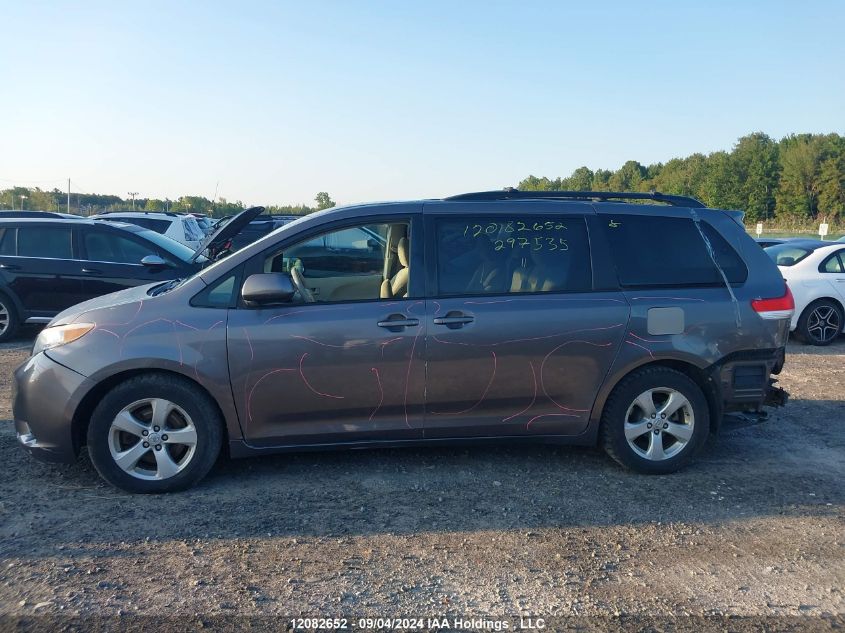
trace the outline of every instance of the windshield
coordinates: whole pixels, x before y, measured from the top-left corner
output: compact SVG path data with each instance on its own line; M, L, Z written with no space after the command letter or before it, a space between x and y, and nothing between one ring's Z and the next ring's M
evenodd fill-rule
M172 239L151 230L143 229L136 234L152 242L181 261L189 264L194 253L192 249L185 245ZM196 261L205 262L205 257L199 257Z
M779 266L792 266L804 259L812 253L812 250L792 245L787 243L770 246L764 249L771 259Z

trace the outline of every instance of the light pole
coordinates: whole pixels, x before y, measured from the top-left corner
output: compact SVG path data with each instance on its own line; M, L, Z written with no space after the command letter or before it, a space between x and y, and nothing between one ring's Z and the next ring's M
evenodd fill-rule
M21 209L22 211L24 206L24 202L28 197L29 196L22 194L20 194L19 197L21 201Z
M134 213L135 209L135 196L138 195L138 192L128 192L128 194L132 199L132 210Z

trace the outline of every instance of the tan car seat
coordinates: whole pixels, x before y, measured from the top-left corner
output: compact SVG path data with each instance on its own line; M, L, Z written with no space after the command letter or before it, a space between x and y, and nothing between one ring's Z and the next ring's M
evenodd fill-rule
M396 248L397 260L399 265L399 269L390 279L386 279L382 282L380 296L383 299L396 298L402 298L407 297L409 277L409 263L408 240L405 236L399 239Z

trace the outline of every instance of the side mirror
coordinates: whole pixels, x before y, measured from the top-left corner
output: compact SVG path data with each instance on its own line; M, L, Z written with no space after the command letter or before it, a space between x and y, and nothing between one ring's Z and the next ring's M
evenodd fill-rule
M169 266L168 262L161 257L157 255L152 254L146 256L142 259L140 263L145 266L154 268L159 267L167 267Z
M290 277L283 273L261 273L250 275L244 282L241 293L243 300L249 304L264 305L289 302L293 298L295 291Z

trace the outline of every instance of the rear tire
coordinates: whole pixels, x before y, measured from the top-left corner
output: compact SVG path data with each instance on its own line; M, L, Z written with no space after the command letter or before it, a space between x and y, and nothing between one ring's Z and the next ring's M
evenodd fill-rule
M798 321L796 331L799 339L805 343L817 346L826 346L832 344L843 330L843 316L842 309L834 301L827 299L821 299L813 302L805 308Z
M652 367L638 370L627 376L614 388L603 409L601 424L601 439L606 452L622 466L645 474L660 474L674 472L686 466L707 442L710 424L708 403L700 387L690 378L681 372L665 367Z
M92 462L102 478L117 488L134 493L160 493L184 490L196 484L208 473L219 455L223 436L223 422L215 404L205 392L192 382L177 376L161 374L146 374L126 380L109 391L94 410L87 432L87 442Z
M5 342L11 339L16 335L19 328L19 318L14 304L7 295L0 293L0 342Z

